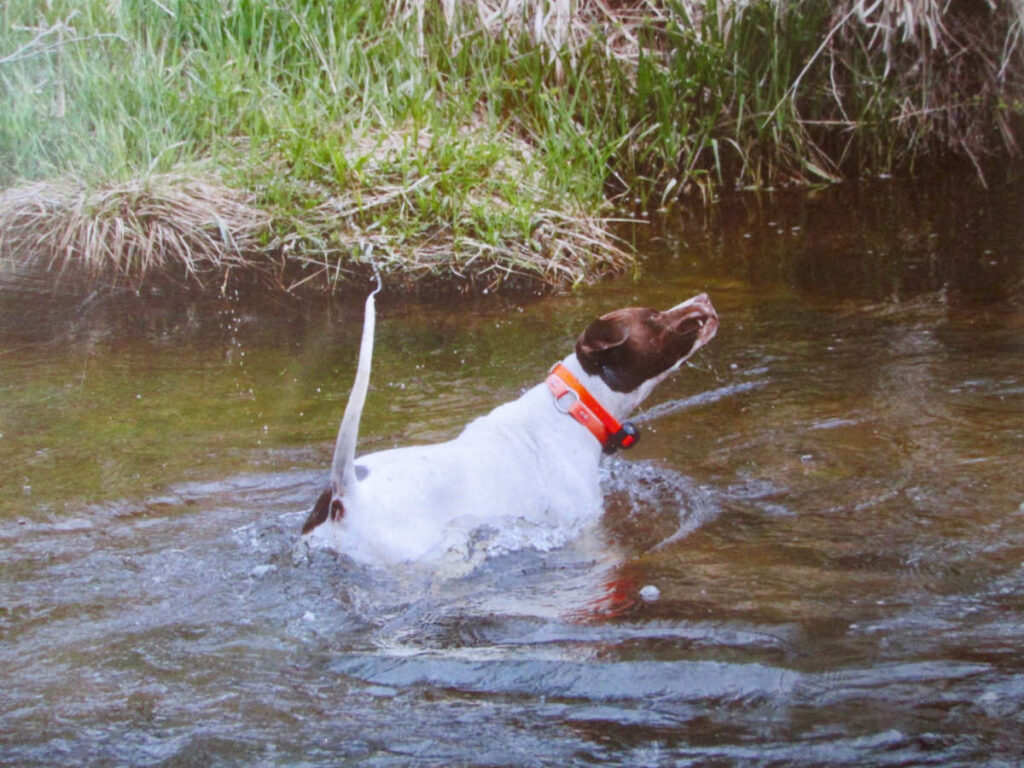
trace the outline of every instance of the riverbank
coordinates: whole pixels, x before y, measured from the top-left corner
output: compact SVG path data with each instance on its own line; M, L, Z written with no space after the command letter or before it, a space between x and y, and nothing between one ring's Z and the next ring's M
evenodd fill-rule
M6 266L28 264L132 286L158 278L216 290L241 273L277 290L332 290L378 266L401 288L441 282L466 290L577 285L635 269L632 257L611 233L616 209L626 200L631 211L671 205L706 206L724 191L822 183L955 163L976 165L1016 157L1024 103L1023 7L1015 0L992 4L915 2L677 3L524 2L268 3L260 0L172 3L90 1L0 8L0 85L8 105L0 119L0 258Z

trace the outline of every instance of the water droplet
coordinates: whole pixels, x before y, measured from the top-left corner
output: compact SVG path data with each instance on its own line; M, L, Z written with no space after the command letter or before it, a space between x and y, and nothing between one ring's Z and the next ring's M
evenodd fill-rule
M647 585L640 589L639 594L642 599L646 602L656 602L660 597L660 591L655 585Z

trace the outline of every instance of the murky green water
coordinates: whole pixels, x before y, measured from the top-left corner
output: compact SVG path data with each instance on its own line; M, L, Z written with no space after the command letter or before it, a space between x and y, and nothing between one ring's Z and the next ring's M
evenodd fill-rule
M880 184L732 204L708 226L639 227L646 275L567 297L484 300L463 304L385 301L378 322L374 382L363 426L363 450L450 437L469 419L536 382L592 316L625 304L666 305L708 289L722 317L719 335L693 366L657 390L642 417L646 434L636 450L606 465L607 513L601 527L561 551L501 554L467 572L372 571L322 552L295 554L296 531L323 478L351 376L361 320L359 301L301 307L241 300L73 301L8 287L0 296L0 763L7 765L560 765L605 762L628 765L1012 765L1024 754L1024 224L1021 189L982 192L954 184L906 189ZM654 586L661 597L647 602L640 590Z

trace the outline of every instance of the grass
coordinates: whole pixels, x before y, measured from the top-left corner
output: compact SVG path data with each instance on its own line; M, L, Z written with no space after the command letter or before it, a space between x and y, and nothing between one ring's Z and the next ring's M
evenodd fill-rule
M40 254L50 254L48 267L57 274L77 268L111 282L130 281L155 269L179 269L179 277L203 285L209 274L220 278L232 269L259 268L247 255L256 251L256 241L268 224L268 215L235 190L196 174L181 175L153 175L111 186L42 182L16 187L0 193L0 249L7 258L25 263Z
M42 260L55 268L139 283L158 273L213 287L244 268L286 290L335 289L373 264L391 274L390 285L413 286L440 281L487 289L520 284L573 285L632 269L632 259L609 232L608 202L622 196L656 206L687 198L709 203L722 191L898 172L959 158L982 168L987 158L1015 156L1024 106L1024 6L1018 1L940 3L936 0L755 2L671 0L630 0L612 5L587 0L535 0L315 2L311 0L52 0L44 5L26 0L0 5L0 95L0 261Z

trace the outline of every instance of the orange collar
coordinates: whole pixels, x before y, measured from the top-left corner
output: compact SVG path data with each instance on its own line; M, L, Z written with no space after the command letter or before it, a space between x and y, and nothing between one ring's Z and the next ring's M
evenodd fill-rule
M564 365L557 363L549 373L546 383L554 398L555 405L558 410L571 416L588 429L602 445L605 453L613 453L620 448L628 448L635 444L639 438L639 432L631 422L620 423L611 416ZM567 407L563 406L563 398L568 396L573 397L573 401Z

